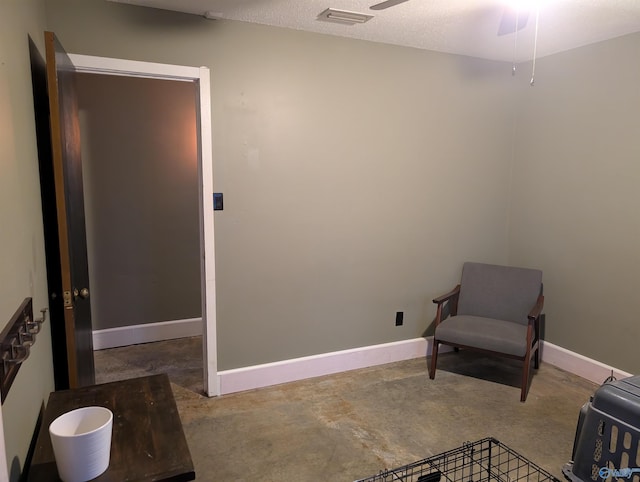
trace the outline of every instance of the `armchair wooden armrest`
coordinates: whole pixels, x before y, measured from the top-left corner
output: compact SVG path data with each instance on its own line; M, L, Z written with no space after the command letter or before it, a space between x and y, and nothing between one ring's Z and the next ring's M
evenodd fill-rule
M441 304L447 301L455 296L458 296L460 291L460 284L458 284L454 289L447 293L441 296L434 299L433 298L433 303L440 305Z
M539 318L543 308L544 302L544 297L543 295L539 295L535 305L533 307L530 311L528 315L528 319L531 321L535 321Z
M445 318L450 315L456 316L457 312L457 308L458 298L460 291L460 283L454 289L447 293L432 300L437 305L437 310L436 317L434 321L435 327ZM447 312L443 318L443 306L449 300L448 313Z

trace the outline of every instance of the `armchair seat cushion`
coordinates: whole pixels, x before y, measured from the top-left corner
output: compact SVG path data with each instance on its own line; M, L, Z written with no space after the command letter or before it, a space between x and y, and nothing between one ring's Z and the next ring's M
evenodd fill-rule
M446 319L437 326L435 332L435 338L440 342L447 344L461 345L522 357L526 355L527 325L514 322L468 315L458 315Z

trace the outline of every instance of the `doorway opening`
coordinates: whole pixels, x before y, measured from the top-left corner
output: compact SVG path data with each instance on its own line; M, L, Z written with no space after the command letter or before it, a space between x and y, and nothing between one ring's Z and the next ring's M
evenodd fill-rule
M209 77L208 69L121 60L69 54L76 72L82 144L87 222L87 239L92 288L92 307L95 349L178 338L193 339L190 344L194 360L201 360L200 383L195 385L191 376L190 388L199 385L197 391L213 396L219 393L217 370L215 323L215 265L213 235L212 174ZM153 365L160 370L170 355L165 349L165 360L158 359ZM125 113L117 112L117 105L126 107Z
M202 375L202 310L200 276L199 198L197 117L196 113L197 87L195 83L163 79L86 73L76 73L75 82L80 126L88 266L92 300L91 305L94 351L132 345L140 349L118 350L96 356L96 383L166 371L175 383L200 393L204 391ZM163 344L154 348L139 344L188 337L195 339Z

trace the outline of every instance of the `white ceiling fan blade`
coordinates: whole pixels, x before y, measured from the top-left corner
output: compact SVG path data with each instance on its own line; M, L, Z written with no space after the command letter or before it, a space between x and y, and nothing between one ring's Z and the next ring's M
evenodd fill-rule
M505 8L498 30L498 36L501 36L513 33L517 30L520 30L526 27L529 15L529 11L522 11L518 12L509 8Z
M369 8L372 10L383 10L407 1L409 0L387 0L380 3L374 5Z

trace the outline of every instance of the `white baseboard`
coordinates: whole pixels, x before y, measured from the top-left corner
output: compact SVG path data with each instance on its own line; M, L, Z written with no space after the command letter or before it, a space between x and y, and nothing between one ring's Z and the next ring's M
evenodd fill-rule
M133 325L93 331L93 342L94 350L104 349L165 340L202 335L203 331L202 322L202 318L196 318L192 319L188 319L168 321L137 325Z
M217 372L220 382L220 394L226 394L274 385L410 359L430 356L432 347L432 337L406 340L333 352ZM94 350L187 337L203 335L202 318L196 318L121 327L93 331ZM541 342L541 360L600 385L612 372L617 379L628 378L631 374L545 341ZM453 349L441 344L439 352L444 353Z
M226 394L258 388L341 372L415 358L424 357L430 354L431 344L429 340L425 338L412 339L316 355L218 372L220 383L220 394ZM441 347L442 352L447 351L445 347Z
M432 337L413 339L322 354L218 372L220 383L220 395L264 387L362 368L431 355ZM617 379L628 378L631 374L602 363L548 342L542 342L541 355L542 362L550 364L598 384L602 383L612 372ZM451 347L440 345L440 353L451 351Z
M548 342L544 341L541 344L541 356L542 362L550 364L598 384L602 384L607 377L611 376L613 370L613 376L619 380L633 375L623 371L602 363L566 349Z

